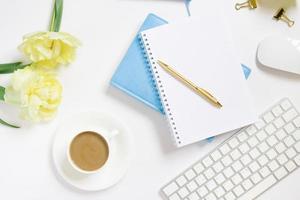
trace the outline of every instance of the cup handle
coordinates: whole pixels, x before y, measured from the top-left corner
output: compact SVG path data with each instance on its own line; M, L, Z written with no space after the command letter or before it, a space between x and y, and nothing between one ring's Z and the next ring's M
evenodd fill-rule
M108 140L110 140L114 138L115 137L120 134L119 130L115 129L111 131L110 132L110 133L108 137Z

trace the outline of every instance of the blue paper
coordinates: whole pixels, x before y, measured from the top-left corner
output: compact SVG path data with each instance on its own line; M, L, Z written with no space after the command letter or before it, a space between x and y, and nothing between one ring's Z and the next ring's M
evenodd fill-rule
M190 9L190 4L191 0L184 0L184 1L188 15L189 16L191 16Z
M241 64L242 66L245 77L246 81L248 79L251 73L251 69L245 65L243 64Z

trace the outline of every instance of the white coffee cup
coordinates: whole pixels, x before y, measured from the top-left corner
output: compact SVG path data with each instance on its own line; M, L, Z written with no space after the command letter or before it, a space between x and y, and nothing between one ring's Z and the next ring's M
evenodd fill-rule
M101 131L97 130L85 130L87 131L82 131L76 134L71 138L70 137L69 144L67 150L67 160L74 170L82 174L92 174L97 173L104 169L105 167L109 166L109 164L111 160L111 152L112 146L111 142L114 137L119 134L119 131L117 130L110 131L110 132L102 130ZM71 145L75 138L79 135L86 132L91 132L98 135L106 142L108 150L108 156L105 162L102 166L97 169L93 170L85 170L81 168L74 162L72 158L70 148L71 150Z

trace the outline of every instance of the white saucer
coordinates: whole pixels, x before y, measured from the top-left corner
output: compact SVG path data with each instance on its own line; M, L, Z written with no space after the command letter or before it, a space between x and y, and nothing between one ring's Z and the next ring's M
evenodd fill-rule
M131 160L132 146L132 139L129 133L123 124L116 119L106 114L91 112L89 112L73 115L63 120L58 128L54 139L52 152L54 165L59 175L69 184L79 189L87 191L96 191L106 189L117 183L125 174L129 166ZM103 131L109 132L117 129L120 133L114 137L111 141L110 156L111 154L111 162L97 173L87 175L81 174L72 168L67 159L67 151L70 140L77 134L84 131L93 131L101 133Z

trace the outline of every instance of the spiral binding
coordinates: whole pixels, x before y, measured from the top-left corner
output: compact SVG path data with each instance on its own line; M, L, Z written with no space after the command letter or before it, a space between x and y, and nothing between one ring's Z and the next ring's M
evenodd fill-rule
M139 38L140 40L140 44L142 48L146 62L149 72L151 75L153 84L155 87L157 91L157 94L158 98L164 102L163 104L165 108L164 110L168 117L170 121L171 122L169 126L172 131L173 132L175 137L175 141L178 146L180 146L182 142L181 141L176 125L173 114L172 115L171 109L168 103L167 97L163 86L161 83L160 77L157 70L157 66L152 52L151 51L151 47L147 38L147 37L146 33L142 33ZM158 92L159 89L160 92Z

